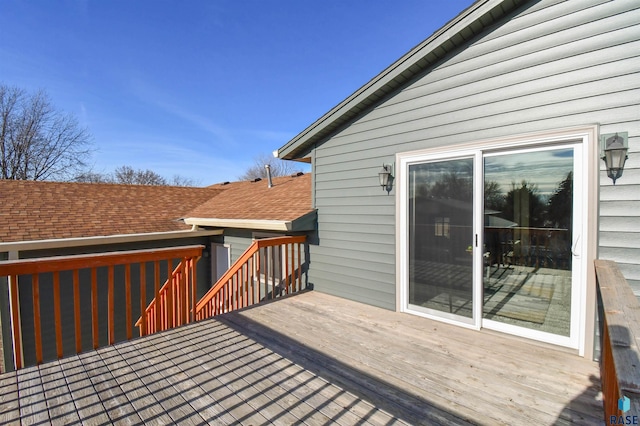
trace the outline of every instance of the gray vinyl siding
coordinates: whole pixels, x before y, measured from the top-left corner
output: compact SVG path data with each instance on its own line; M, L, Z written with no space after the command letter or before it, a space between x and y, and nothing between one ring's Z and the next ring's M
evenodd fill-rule
M623 176L614 188L603 170L600 174L602 207L600 258L615 257L630 283L640 292L640 229L638 218L640 210L639 148L640 142L639 114L640 88L640 3L634 0L598 1L581 0L564 2L546 1L534 2L500 24L486 30L464 48L446 58L427 73L390 97L314 150L314 200L318 213L318 245L312 246L309 279L317 290L390 309L395 308L395 190L388 195L378 184L377 174L383 163L394 162L396 153L465 143L505 136L599 123L601 133L629 131L630 157Z
M233 264L246 250L253 242L251 230L244 230L226 229L224 236L224 243L230 245L230 263Z
M628 159L622 177L613 186L605 171L602 163L600 194L599 253L599 258L616 261L621 271L634 290L635 294L640 297L640 136L640 121L623 125L630 135Z

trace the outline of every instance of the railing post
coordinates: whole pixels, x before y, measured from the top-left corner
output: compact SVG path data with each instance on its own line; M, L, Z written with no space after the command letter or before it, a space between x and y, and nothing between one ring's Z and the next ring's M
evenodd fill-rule
M18 279L18 275L10 275L8 278L10 301L12 339L12 343L14 358L14 368L17 370L22 368L23 363L22 338L20 318L21 318L19 300Z
M612 424L611 420L615 417L616 423L620 416L640 416L640 372L638 368L640 364L640 349L638 344L640 337L640 303L619 270L614 261L596 260L595 262L599 309L602 324L600 365L602 389L605 413L605 424ZM626 408L620 411L620 406Z

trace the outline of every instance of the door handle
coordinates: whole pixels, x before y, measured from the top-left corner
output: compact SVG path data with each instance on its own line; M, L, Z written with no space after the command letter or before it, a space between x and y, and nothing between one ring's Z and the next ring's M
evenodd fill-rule
M578 253L576 253L576 250L578 246L578 243L580 239L580 235L579 234L576 238L575 243L574 242L571 252L572 250L572 254L574 257L578 257L581 255Z

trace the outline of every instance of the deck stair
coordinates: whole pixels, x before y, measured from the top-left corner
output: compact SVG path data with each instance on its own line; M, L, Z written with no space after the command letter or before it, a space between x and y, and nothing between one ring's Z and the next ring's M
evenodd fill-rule
M248 248L199 301L195 303L195 268L189 267L181 262L146 308L144 316L140 318L136 324L139 328L141 336L169 329L192 322L239 309L303 290L302 273L303 246L306 236L284 236L255 240ZM190 276L187 271L194 271Z

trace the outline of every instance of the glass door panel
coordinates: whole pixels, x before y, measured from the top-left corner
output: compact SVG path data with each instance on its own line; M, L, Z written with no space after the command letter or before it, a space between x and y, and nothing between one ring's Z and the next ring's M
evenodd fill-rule
M486 155L484 159L483 262L483 319L511 326L569 337L571 332L572 264L573 219L574 209L573 181L574 169L574 148L564 147Z
M408 165L408 238L409 264L408 303L411 309L449 319L469 323L473 321L473 200L474 158L462 158Z

